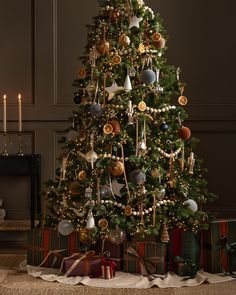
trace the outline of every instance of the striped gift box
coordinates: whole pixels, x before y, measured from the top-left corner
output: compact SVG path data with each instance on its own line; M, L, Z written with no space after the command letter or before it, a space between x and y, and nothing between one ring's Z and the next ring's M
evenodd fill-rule
M38 229L33 229L28 232L27 258L27 264L36 266L53 267L59 268L63 257L70 256L72 254L80 251L80 247L79 234L78 232L73 232L68 236L64 236L60 235L57 231L47 228L42 229L36 228ZM40 264L44 261L43 265Z
M166 244L162 243L155 242L149 241L140 241L137 240L133 241L127 241L126 243L124 259L124 270L125 272L134 273L140 273L141 271L139 259L127 253L127 248L131 247L137 252L140 257L143 257L149 261L154 265L155 269L155 274L159 274L162 275L166 273Z
M201 258L201 243L202 243L200 234L197 234L191 231L182 231L184 230L178 228L174 228L170 233L170 241L168 245L167 256L167 267L169 271L173 271L174 269L173 265L173 261L176 257L180 257L185 260L190 260L195 264L197 269L200 269L202 265Z
M217 220L210 222L208 230L203 233L204 257L204 270L211 273L219 273L224 272L236 271L236 266L235 259L236 253L232 252L232 253L226 251L226 241L228 246L236 242L236 219L230 219L228 220Z

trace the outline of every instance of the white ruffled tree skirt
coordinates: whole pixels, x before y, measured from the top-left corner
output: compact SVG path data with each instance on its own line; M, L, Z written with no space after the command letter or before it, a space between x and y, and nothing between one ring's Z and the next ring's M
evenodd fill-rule
M133 274L121 272L116 272L115 278L108 280L97 278L89 278L88 276L82 277L70 277L58 276L58 269L45 268L41 267L29 266L28 264L27 268L28 274L34 277L39 278L45 281L52 282L58 282L62 284L73 285L82 284L87 286L109 288L130 288L145 289L150 288L154 286L161 288L178 288L186 286L192 287L193 286L197 286L205 282L212 284L216 283L220 283L230 281L235 279L231 277L223 275L218 275L207 273L202 270L198 271L196 277L192 279L186 279L178 276L173 273L168 273L165 277L161 278L158 277L151 281L147 280L149 279L138 274Z

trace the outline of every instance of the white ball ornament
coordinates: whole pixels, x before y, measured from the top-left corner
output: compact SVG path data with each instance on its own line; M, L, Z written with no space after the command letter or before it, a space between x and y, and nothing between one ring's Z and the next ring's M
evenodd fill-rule
M70 235L73 231L73 227L72 223L68 220L61 220L58 225L58 231L61 235L66 236Z
M198 206L196 202L194 200L190 199L186 200L183 204L184 206L185 204L188 208L189 209L194 213L198 210Z

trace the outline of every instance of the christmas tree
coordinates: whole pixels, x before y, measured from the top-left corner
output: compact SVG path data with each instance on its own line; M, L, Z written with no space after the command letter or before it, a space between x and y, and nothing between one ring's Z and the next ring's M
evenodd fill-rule
M98 238L108 238L115 243L121 242L128 235L160 235L162 242L168 242L168 230L174 226L195 231L205 228L209 215L201 209L205 203L213 199L214 195L208 192L206 187L207 183L203 177L202 161L193 153L197 140L191 137L191 131L184 122L188 117L184 108L188 101L183 92L185 85L180 79L180 69L168 65L165 56L167 36L160 17L144 4L143 0L98 0L100 7L99 15L94 18L94 23L88 26L88 39L84 54L80 59L83 66L78 69L78 78L74 81L75 91L74 101L78 106L70 119L71 125L62 141L64 145L64 153L59 157L60 165L56 172L56 179L48 181L46 194L47 210L43 217L43 224L57 228L61 234L68 235L73 229L80 231L80 239L83 244L90 243Z

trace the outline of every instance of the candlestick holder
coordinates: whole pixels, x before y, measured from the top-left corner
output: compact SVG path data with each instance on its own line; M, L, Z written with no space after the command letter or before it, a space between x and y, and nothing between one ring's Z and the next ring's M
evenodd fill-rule
M18 132L18 151L17 155L19 156L23 156L24 155L22 149L22 132Z
M8 156L7 145L7 132L4 132L3 135L3 149L4 149L2 153L3 156Z

